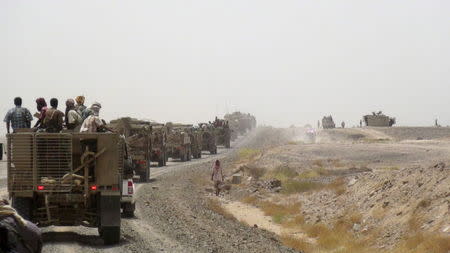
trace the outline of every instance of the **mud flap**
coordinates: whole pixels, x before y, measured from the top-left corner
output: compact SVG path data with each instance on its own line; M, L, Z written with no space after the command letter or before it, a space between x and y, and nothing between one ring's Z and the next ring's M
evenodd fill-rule
M120 239L121 213L121 205L120 201L121 199L120 192L101 192L99 200L99 220L99 233L102 238L107 245L119 243Z

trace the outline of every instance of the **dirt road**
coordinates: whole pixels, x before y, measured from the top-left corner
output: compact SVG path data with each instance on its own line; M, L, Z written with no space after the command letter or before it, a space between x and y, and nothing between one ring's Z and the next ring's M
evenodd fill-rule
M138 185L136 217L131 219L122 219L122 239L119 245L106 247L98 236L97 230L83 227L53 227L44 229L44 252L291 252L291 250L281 246L273 234L254 228L250 228L236 221L228 220L207 208L207 194L204 189L193 183L197 178L208 177L211 164L216 159L221 159L225 164L231 160L238 147L244 144L250 136L232 144L235 148L228 150L219 148L219 154L214 156L204 154L203 158L189 163L170 162L167 167L152 169L152 183Z

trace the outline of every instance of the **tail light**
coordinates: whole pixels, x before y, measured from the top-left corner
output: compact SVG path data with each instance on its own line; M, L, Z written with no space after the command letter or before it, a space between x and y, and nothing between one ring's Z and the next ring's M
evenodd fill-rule
M39 185L38 187L37 185L37 190L41 191L46 189L45 188L43 185Z
M89 188L93 191L96 191L97 190L97 186L95 185L93 185Z
M134 181L130 180L128 182L128 194L131 195L132 195L134 191L133 188L133 182Z
M136 162L141 165L145 165L147 163L146 160L140 160Z

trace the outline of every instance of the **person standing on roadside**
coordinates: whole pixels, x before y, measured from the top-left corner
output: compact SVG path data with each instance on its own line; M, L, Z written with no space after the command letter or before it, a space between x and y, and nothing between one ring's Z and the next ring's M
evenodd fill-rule
M221 167L219 159L218 161L217 159L213 167L212 172L211 179L214 183L215 192L216 196L219 196L220 192L220 188L224 178L223 175L222 167Z
M34 128L45 128L45 125L44 127L43 123L46 113L47 109L47 104L44 98L41 97L41 98L36 99L37 108L38 112L34 116L38 118L38 120L34 126Z
M9 110L6 115L4 119L4 121L6 124L7 129L7 133L10 133L11 126L14 133L16 129L25 128L30 128L31 126L32 116L29 110L26 108L21 107L22 103L22 99L20 97L16 97L14 100L15 107Z

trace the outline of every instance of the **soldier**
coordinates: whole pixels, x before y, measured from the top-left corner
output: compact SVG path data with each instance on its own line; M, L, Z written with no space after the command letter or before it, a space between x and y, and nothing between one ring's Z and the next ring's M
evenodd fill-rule
M34 116L38 118L38 121L35 123L34 128L44 128L43 122L46 115L47 108L47 104L44 98L41 97L41 98L36 99L37 109L38 112L34 115Z
M78 113L79 115L83 115L83 113L86 109L87 108L84 104L85 100L85 97L83 96L77 96L75 99L76 103L77 103L75 107L75 109Z
M46 111L45 116L43 122L46 128L46 131L52 133L56 133L60 132L63 128L63 121L64 113L57 109L58 105L58 101L56 98L52 98L50 101L51 108Z
M7 129L7 133L10 133L10 127L12 127L13 131L13 133L16 129L25 128L30 128L31 126L32 117L30 112L27 108L23 108L21 107L22 103L22 99L20 97L16 97L14 100L15 107L9 110L6 115L4 119L4 121L6 124Z
M67 128L67 129L72 130L76 129L79 125L80 126L83 122L81 115L76 111L75 106L75 101L72 99L68 99L66 102L65 120L65 124Z
M43 243L41 230L37 226L21 217L9 204L7 200L2 200L0 203L0 252L18 252L41 253Z

